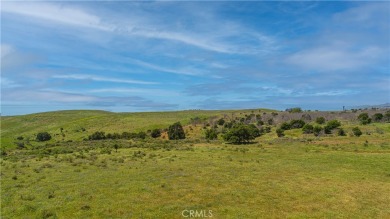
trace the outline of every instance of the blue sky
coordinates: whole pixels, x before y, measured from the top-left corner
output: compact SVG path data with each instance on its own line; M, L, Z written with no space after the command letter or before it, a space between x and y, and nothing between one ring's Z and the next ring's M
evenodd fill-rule
M292 107L323 110L340 109L344 106L390 103L390 2L274 2L130 2L124 1L102 2L2 2L1 9L1 115L12 115L66 109L96 109L120 112L181 110L186 109L222 109L265 108L284 109Z

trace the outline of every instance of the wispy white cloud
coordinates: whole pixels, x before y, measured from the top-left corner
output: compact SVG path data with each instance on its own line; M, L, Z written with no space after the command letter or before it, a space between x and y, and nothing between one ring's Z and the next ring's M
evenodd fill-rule
M43 20L53 23L69 25L77 27L86 27L131 37L139 37L166 40L179 43L214 52L231 54L266 53L276 48L274 41L270 36L267 36L256 31L247 29L238 24L232 22L228 22L214 17L215 20L203 21L209 23L211 29L198 31L197 30L177 29L176 26L167 26L163 23L153 22L149 20L158 20L157 16L153 19L148 19L140 17L136 17L129 14L125 16L118 16L117 19L105 19L106 15L102 14L98 15L73 5L65 4L41 2L4 2L2 9L2 13L11 13ZM233 37L242 41L239 47L230 41ZM139 16L152 16L149 14L135 13ZM245 46L243 45L244 41L251 41ZM254 41L258 43L253 44Z
M196 69L191 69L190 67L184 68L175 68L177 69L165 67L154 64L147 62L131 58L128 58L127 60L135 64L151 69L163 72L172 73L182 75L192 75L192 76L204 74Z
M94 75L78 74L68 74L66 75L56 75L52 76L52 78L63 79L82 80L87 80L103 82L125 83L128 84L141 84L145 85L160 84L157 82L153 82L136 80L124 79L107 77L103 77Z
M163 97L172 96L180 96L180 94L179 92L162 89L151 89L131 88L103 88L101 89L94 89L86 91L86 92L91 93L115 93L131 95L136 94L141 94L155 96L165 96Z
M101 19L97 16L86 12L80 9L75 8L64 5L51 3L41 2L10 2L6 1L2 3L2 13L12 13L25 16L33 17L45 20L52 22L59 23L76 26L93 28L108 31L112 30L108 26L101 23Z
M38 60L40 58L36 55L21 52L16 49L12 46L8 44L3 44L2 42L1 47L1 66L2 74L8 74L8 70L14 68L21 68L28 64Z
M336 45L334 46L326 47L322 47L312 48L300 51L290 56L286 59L287 63L293 64L305 68L318 71L350 70L359 68L370 64L383 54L383 50L379 48L373 47L368 47L356 50L352 49L344 48Z

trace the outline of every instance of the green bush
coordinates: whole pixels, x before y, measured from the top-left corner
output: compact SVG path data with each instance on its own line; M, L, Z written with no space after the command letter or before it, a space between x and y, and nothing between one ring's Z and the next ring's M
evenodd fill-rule
M309 124L305 124L302 129L303 133L308 134L314 133L313 132L313 127L314 129L313 125Z
M214 129L206 129L205 132L205 138L209 140L212 140L217 139L218 135L217 131Z
M320 135L323 128L322 127L317 125L318 126L314 126L313 129L313 133L315 136L319 136Z
M185 139L185 135L184 130L180 122L177 122L170 126L169 125L168 132L168 136L170 140L172 140Z
M51 139L51 135L47 132L40 132L42 133L38 133L36 137L37 142L38 141L42 141L40 142L44 141L47 141Z
M358 137L362 135L362 131L357 127L354 127L352 130L353 134Z
M276 133L278 137L282 137L285 136L284 131L285 130L281 128L277 128L279 129L276 129Z
M99 131L101 132L97 131L96 132L89 136L88 139L91 140L101 140L106 138L105 133L106 132Z
M359 113L358 119L362 125L366 125L370 123L371 123L371 118L369 118L368 113L361 113L360 115Z
M338 130L338 135L341 136L346 136L346 135L345 131L341 128L339 129Z
M372 120L374 120L376 122L380 122L383 118L384 117L382 113L376 113L372 116Z
M325 118L323 117L317 117L316 119L316 123L319 124L324 124L325 122Z
M232 127L232 128L228 130L226 134L224 134L224 140L230 142L239 144L244 143L251 142L249 141L253 140L261 135L260 131L256 126L252 124L250 125L241 124L237 124Z
M151 137L153 138L157 138L161 136L161 130L159 129L153 129L151 133Z
M341 127L341 123L337 120L332 120L328 121L326 126L327 126L332 130L339 127L340 125Z
M292 128L291 127L290 123L286 122L284 122L280 125L280 129L284 130L288 130Z
M306 123L302 120L301 119L297 120L291 120L290 123L290 128L293 129L297 129L302 128L305 124Z
M217 122L218 125L223 126L225 124L225 120L222 118L220 118Z

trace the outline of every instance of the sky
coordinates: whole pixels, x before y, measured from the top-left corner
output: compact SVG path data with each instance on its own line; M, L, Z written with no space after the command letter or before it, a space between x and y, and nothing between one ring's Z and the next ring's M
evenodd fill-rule
M58 1L1 1L1 115L16 115L58 110L91 109L119 112L162 111L200 109L236 109L269 108L282 110L293 107L315 110L340 110L344 107L390 103L390 2L357 1L299 2L279 1L247 2L226 1L196 2L161 1L145 2L123 1L100 1L96 2Z

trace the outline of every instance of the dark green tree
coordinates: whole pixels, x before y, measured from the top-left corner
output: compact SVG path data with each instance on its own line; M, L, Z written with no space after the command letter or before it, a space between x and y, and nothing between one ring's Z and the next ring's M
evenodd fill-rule
M224 140L237 144L245 143L249 143L250 141L255 139L255 138L260 136L260 131L255 125L251 124L251 125L240 124L236 124L224 134Z
M38 141L47 141L51 139L51 135L47 132L41 132L37 134L36 139Z
M168 136L170 140L186 139L185 138L185 133L183 128L180 122L177 122L170 126L169 125L168 132Z

